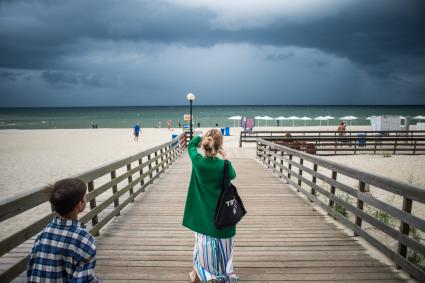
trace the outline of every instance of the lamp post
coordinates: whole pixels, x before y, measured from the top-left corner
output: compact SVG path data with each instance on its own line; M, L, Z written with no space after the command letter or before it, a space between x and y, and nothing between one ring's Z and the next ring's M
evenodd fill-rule
M187 96L188 101L189 99L190 105L190 139L191 141L193 136L192 127L192 104L196 97L192 93L188 93Z

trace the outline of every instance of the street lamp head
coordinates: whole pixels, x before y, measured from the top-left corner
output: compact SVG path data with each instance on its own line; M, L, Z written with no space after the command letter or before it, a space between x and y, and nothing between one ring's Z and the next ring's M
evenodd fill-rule
M187 94L187 99L190 101L194 101L196 97L195 96L194 94L190 93Z

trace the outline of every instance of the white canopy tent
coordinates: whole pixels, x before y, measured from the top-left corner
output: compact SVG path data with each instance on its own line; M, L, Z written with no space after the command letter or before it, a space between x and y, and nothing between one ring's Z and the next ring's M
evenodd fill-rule
M329 120L333 120L336 118L331 116L328 115L328 116L323 117L327 119L327 126L329 126Z
M421 115L413 117L413 119L421 121L421 120L425 120L425 116L422 116Z
M295 116L291 116L286 119L294 121L293 122L293 128L295 125L295 120L299 120L302 118Z
M239 121L243 118L240 116L230 116L232 117L228 117L227 119L235 121L234 122L234 127L236 127L235 124L238 119Z
M353 116L346 116L339 118L342 120L346 120L350 121L350 125L351 125L351 121L354 120L359 119L357 117Z
M311 120L313 119L305 116L303 117L301 117L300 120L303 120L305 122L304 125L305 126L306 126L306 122L310 120Z
M266 127L267 125L267 121L273 120L275 120L271 117L267 116L263 116L263 120L265 120L266 122Z
M320 126L322 126L321 123L323 121L327 121L328 119L327 118L322 116L319 116L313 119L316 120L320 121Z
M287 118L282 116L278 116L280 117L275 118L275 120L284 121L282 120L287 120ZM281 127L283 127L283 123L282 122L280 123Z
M255 116L255 118L254 116L255 120L264 120L264 117L262 116ZM260 123L258 123L258 127L260 127Z

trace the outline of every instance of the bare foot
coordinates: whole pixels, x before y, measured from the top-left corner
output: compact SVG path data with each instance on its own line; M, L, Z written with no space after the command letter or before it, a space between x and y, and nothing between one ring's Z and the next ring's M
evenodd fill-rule
M200 282L199 281L199 279L196 272L195 271L191 271L189 274L190 279L192 283Z

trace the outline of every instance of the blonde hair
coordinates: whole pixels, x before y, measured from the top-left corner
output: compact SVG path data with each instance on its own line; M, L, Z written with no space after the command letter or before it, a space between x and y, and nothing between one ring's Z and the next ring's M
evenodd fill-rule
M222 145L223 141L223 137L221 133L218 129L212 129L208 131L207 131L205 135L202 140L202 147L204 151L206 156L213 157L215 157L218 153Z

